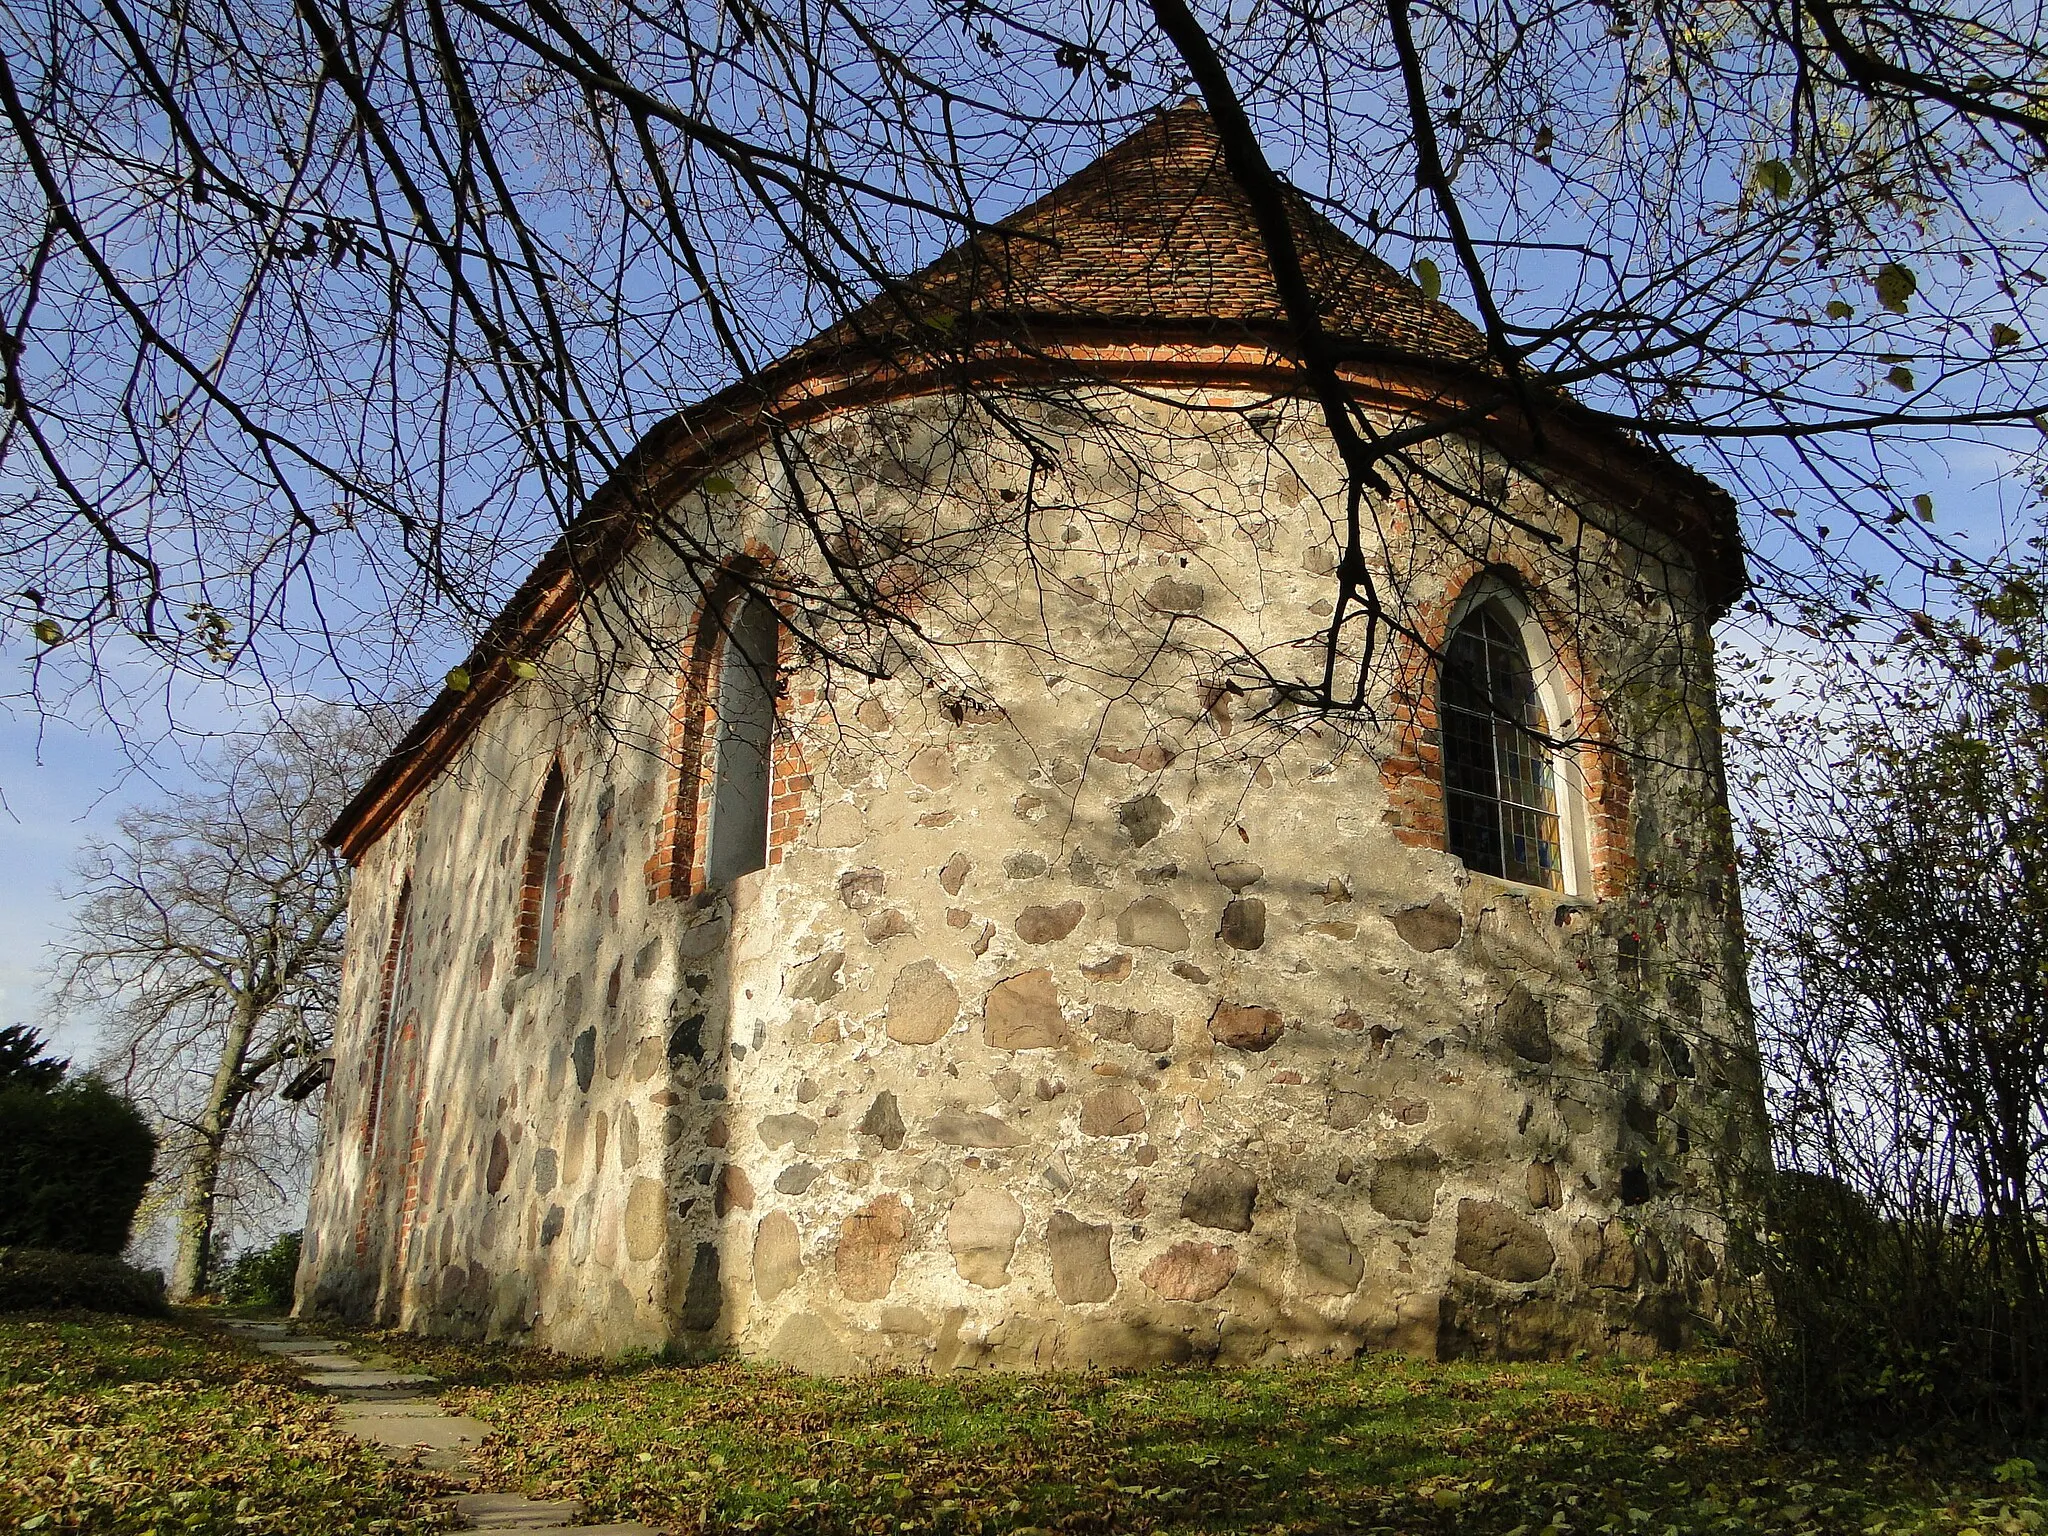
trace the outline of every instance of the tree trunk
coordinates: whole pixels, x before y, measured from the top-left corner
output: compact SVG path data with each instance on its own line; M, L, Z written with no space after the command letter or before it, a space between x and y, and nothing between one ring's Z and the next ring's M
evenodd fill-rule
M177 1212L177 1241L166 1291L173 1302L185 1302L202 1293L212 1267L212 1239L216 1192L221 1158L218 1140L208 1140L202 1132L181 1181Z
M216 1198L224 1145L237 1108L248 1090L242 1075L247 1050L262 1008L246 994L236 997L234 1018L222 1042L221 1052L195 1132L196 1144L181 1183L177 1214L177 1240L167 1291L172 1301L184 1302L204 1293L213 1275Z

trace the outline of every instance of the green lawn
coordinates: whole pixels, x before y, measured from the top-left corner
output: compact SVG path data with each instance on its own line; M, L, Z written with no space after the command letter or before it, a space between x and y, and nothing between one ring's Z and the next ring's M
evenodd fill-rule
M526 1351L444 1346L379 1336L377 1344L442 1375L449 1404L501 1428L483 1452L496 1478L538 1496L581 1496L597 1519L635 1518L674 1529L966 1536L1012 1531L1329 1533L1363 1531L1510 1533L1829 1532L2036 1532L2048 1515L2032 1462L1994 1464L1963 1449L1834 1457L1766 1446L1752 1430L1761 1409L1740 1362L1720 1355L1653 1364L1424 1365L1397 1359L1252 1371L1169 1371L1129 1376L811 1379L753 1366L569 1362Z
M404 1536L445 1527L429 1495L442 1490L414 1474L392 1468L333 1427L331 1411L285 1367L191 1323L75 1314L0 1314L0 1531L318 1536L349 1531Z
M447 1405L496 1426L482 1453L486 1485L587 1500L592 1520L638 1518L688 1536L737 1531L915 1536L1069 1532L1468 1532L1486 1536L1933 1532L2001 1536L2048 1531L2048 1511L2031 1461L1994 1462L1960 1444L1851 1455L1769 1446L1754 1431L1760 1408L1740 1363L1722 1355L1638 1365L1432 1366L1397 1360L1239 1372L1183 1371L1127 1376L808 1379L757 1366L575 1361L518 1349L450 1346L378 1334L355 1336L357 1348L424 1366L444 1379ZM78 1315L0 1317L0 1531L385 1533L406 1536L432 1528L434 1483L388 1465L334 1432L324 1405L279 1365L218 1336L201 1320L159 1323Z

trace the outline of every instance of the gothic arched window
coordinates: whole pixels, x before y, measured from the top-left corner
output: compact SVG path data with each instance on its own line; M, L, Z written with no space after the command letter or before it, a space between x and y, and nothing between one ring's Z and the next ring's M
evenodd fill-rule
M721 884L767 865L772 770L771 748L775 717L775 683L778 654L778 618L771 603L751 594L726 610L726 630L715 697L716 731L713 748L713 772L705 872L706 883Z
M1473 870L1558 891L1565 885L1557 780L1547 721L1529 656L1512 615L1496 600L1477 605L1456 627L1446 645L1441 674L1439 712L1448 850Z
M516 960L519 969L532 969L547 965L550 958L566 883L565 861L567 808L565 780L558 760L550 765L533 818L523 871Z

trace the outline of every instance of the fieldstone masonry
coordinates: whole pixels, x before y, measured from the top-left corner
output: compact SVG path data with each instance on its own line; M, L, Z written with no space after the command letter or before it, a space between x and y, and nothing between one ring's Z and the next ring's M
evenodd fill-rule
M1477 523L1459 500L1377 502L1376 581L1440 625L1478 581L1527 605L1585 745L1562 754L1575 878L1561 893L1473 873L1444 851L1427 657L1389 643L1368 680L1382 706L1342 719L1292 709L1259 678L1318 666L1344 477L1312 408L1222 380L1131 391L1083 385L917 393L831 408L788 429L818 505L856 503L922 553L896 574L941 665L863 681L787 644L781 667L770 866L719 887L701 883L700 818L704 665L620 635L701 634L695 577L643 549L554 628L531 675L428 717L431 771L393 767L336 830L358 864L333 1077L300 1281L300 1309L573 1350L739 1351L818 1371L1118 1366L1407 1350L1432 1356L1669 1348L1718 1308L1731 1226L1763 1147L1720 780L1708 624L1725 600L1684 538L1586 483L1529 474L1475 438L1433 448L1443 483L1481 484L1514 514ZM816 563L779 456L755 442L696 464L669 505L705 541L800 574ZM493 963L518 937L536 806L556 764L565 790L565 881L550 955L529 967ZM1064 447L1052 468L1017 444L1019 421Z

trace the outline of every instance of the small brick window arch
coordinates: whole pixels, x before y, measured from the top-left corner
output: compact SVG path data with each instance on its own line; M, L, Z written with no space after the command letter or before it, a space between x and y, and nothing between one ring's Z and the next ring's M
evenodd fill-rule
M706 883L721 884L768 865L779 635L779 619L771 602L751 592L727 609L718 671L705 868Z
M688 660L679 678L669 745L674 767L673 788L646 871L651 901L693 896L779 862L807 820L804 798L812 787L801 744L784 723L786 625L779 606L763 587L776 562L765 546L753 546L710 581L694 621ZM804 685L790 695L806 708L817 701L814 685Z
M1439 672L1437 712L1440 735L1446 850L1477 872L1565 893L1581 887L1586 862L1579 848L1578 790L1575 754L1559 749L1560 738L1572 732L1569 702L1560 694L1558 670L1540 626L1511 589L1489 581L1467 594L1445 640Z
M562 906L567 893L566 834L568 814L565 779L558 759L551 762L532 821L523 871L515 965L521 970L532 970L549 964Z
M367 1110L364 1127L364 1148L374 1151L384 1114L395 1022L409 990L412 955L412 938L410 918L411 881L409 876L402 882L394 912L383 965L370 1056Z

